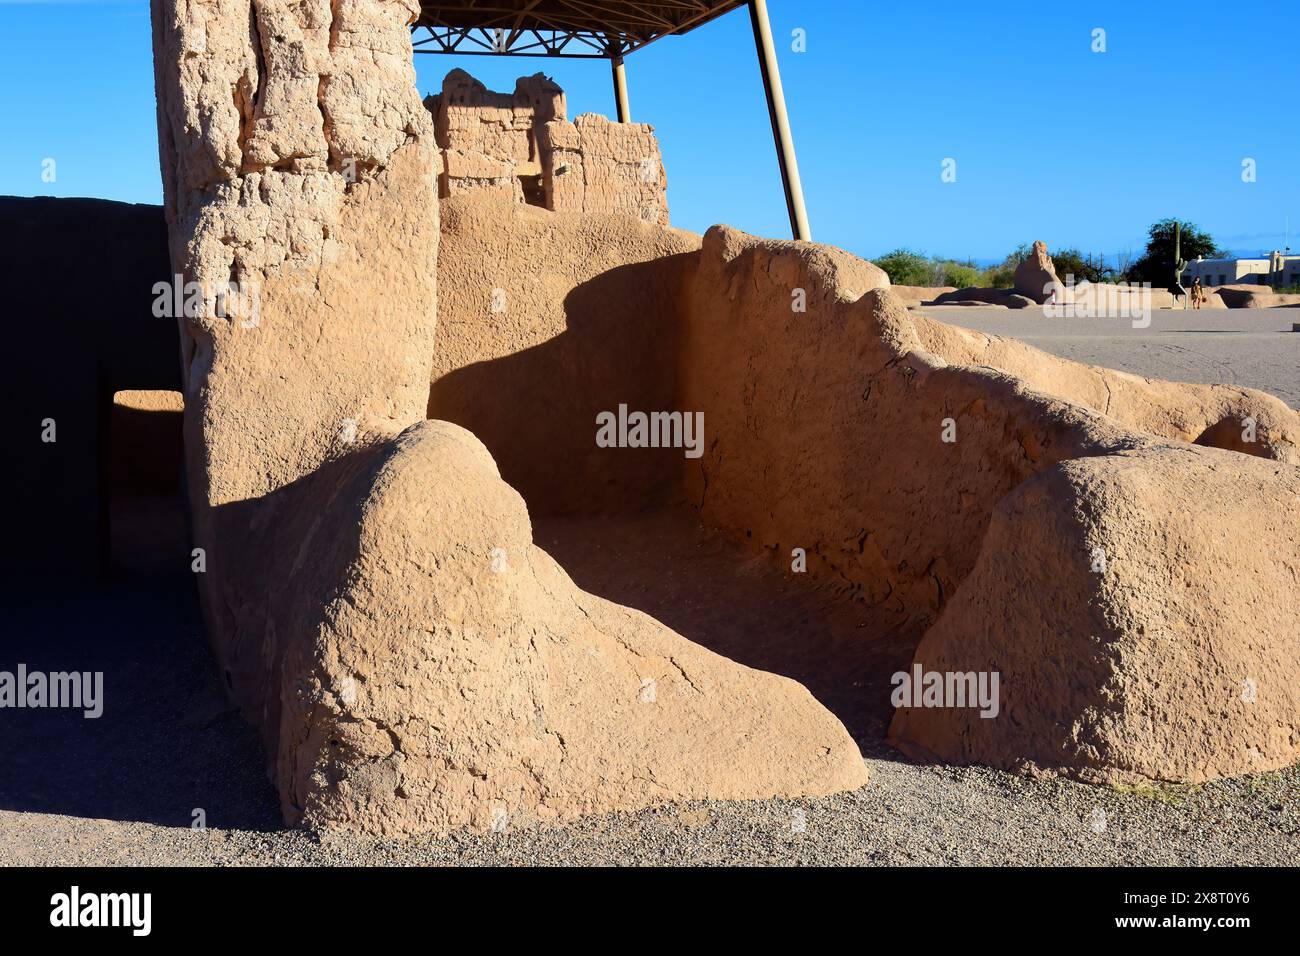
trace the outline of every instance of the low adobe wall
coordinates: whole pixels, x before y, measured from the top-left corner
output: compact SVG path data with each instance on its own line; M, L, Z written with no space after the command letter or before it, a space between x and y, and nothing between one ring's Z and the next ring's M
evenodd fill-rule
M757 240L718 226L707 235L689 290L679 373L682 406L705 411L708 451L687 475L703 519L787 563L794 548L862 608L868 635L901 634L919 642L914 665L932 671L1001 675L1001 713L992 720L956 706L899 709L890 737L911 754L1114 782L1138 778L1195 781L1286 766L1300 757L1300 670L1292 610L1300 598L1300 504L1300 416L1272 397L1249 389L1157 382L1060 360L1014 341L979 335L909 314L886 287L862 292L864 268L845 266L845 253L809 244ZM1241 448L1246 417L1254 439ZM807 311L790 307L796 292Z
M917 665L1003 674L1003 717L988 722L959 710L901 709L891 731L897 745L916 755L1112 781L1136 778L1196 780L1286 765L1300 755L1294 637L1284 618L1300 594L1285 573L1299 526L1293 505L1300 416L1272 397L1246 388L1161 382L1069 362L1012 340L957 329L906 311L879 270L843 251L813 244L758 240L725 227L711 229L699 250L674 253L668 294L641 300L631 285L616 301L637 301L635 322L607 321L595 352L613 355L614 376L595 375L562 344L573 328L602 319L572 294L589 281L593 237L618 243L604 258L639 263L611 287L633 276L667 233L612 233L575 218L541 213L492 232L492 214L463 207L453 234L468 247L442 256L444 289L460 282L466 295L443 300L433 410L453 394L463 414L493 434L507 460L539 419L533 402L490 403L483 396L540 380L557 400L542 442L510 466L532 509L566 506L635 510L669 500L670 469L701 518L788 569L794 549L804 549L811 574L839 589L862 615L864 641L894 638L917 645ZM633 449L596 449L592 409L611 408L632 393L652 407L704 413L703 455L637 460ZM463 283L466 266L491 248L532 265L539 279L520 314L493 323L483 308L485 277ZM634 349L648 328L676 349ZM1248 676L1262 689L1248 707L1239 698ZM472 368L492 389L455 383ZM1222 578L1223 569L1262 586L1239 587ZM1103 572L1094 571L1097 548L1110 557ZM1243 419L1251 419L1254 441L1242 442ZM1172 600L1155 585L1178 589Z
M1267 286L1242 284L1217 287L1213 291L1214 295L1231 308L1268 308L1300 306L1300 294L1288 293L1277 293Z
M1012 339L949 325L915 313L909 318L922 347L955 365L991 368L1012 375L1034 390L1100 413L1139 432L1300 464L1300 417L1281 400L1259 390L1226 384L1206 385L1164 381L1067 360ZM1242 432L1254 431L1254 441L1243 441Z
M709 231L688 298L682 352L681 403L704 411L709 438L707 454L687 470L690 496L709 525L733 530L756 546L787 557L795 547L806 550L810 569L837 581L847 595L870 610L873 631L920 637L970 571L996 501L1046 465L1119 445L1126 437L1119 424L1055 399L1028 400L1025 385L1008 374L948 363L925 349L913 319L882 283L880 271L841 251L811 244L757 240L723 226ZM806 300L805 312L791 307L796 291ZM943 441L950 422L954 441Z

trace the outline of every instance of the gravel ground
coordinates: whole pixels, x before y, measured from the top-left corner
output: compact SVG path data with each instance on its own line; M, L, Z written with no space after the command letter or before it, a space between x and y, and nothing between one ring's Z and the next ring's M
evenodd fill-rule
M619 519L538 522L537 537L587 590L652 613L679 632L735 659L799 679L846 724L865 754L872 780L863 790L819 800L692 803L591 819L565 828L538 829L511 819L503 833L401 841L378 841L283 830L255 736L225 701L201 640L191 579L120 583L82 594L22 592L0 600L0 668L103 670L106 711L98 721L58 711L6 711L0 742L0 864L109 865L398 865L729 864L1292 865L1300 864L1300 768L1220 783L1119 792L1065 781L1028 779L989 769L912 765L884 744L888 676L910 649L862 641L865 626L831 594L802 588L675 511ZM1158 314L1145 332L1098 320L1048 320L1025 312L968 308L922 309L943 321L1020 338L1062 356L1149 375L1203 382L1228 381L1263 388L1300 407L1300 334L1284 333L1300 309ZM205 812L208 830L190 829L196 807Z
M336 835L230 829L199 831L148 824L0 811L0 862L71 865L789 865L1296 865L1300 858L1300 773L1295 770L1210 785L1125 794L1074 783L1036 781L978 768L929 768L870 758L871 783L860 791L815 801L708 802L591 819L567 828L511 828L498 834L398 841L370 841Z
M1300 323L1300 308L1212 310L1154 310L1150 328L1134 330L1130 319L1046 318L1039 309L1012 310L982 307L921 307L918 311L941 321L989 333L1015 338L1064 358L1141 375L1188 382L1237 384L1265 390L1300 410L1300 333L1290 331L1294 323Z

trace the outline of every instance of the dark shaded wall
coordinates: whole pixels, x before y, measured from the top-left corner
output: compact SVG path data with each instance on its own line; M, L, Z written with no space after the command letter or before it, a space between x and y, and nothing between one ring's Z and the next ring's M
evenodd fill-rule
M8 348L0 353L9 405L7 440L3 442L0 493L8 511L2 568L7 580L57 584L98 576L107 567L108 545L106 437L113 392L126 389L181 389L176 319L153 316L153 284L170 279L167 234L161 207L98 200L0 197L0 262L6 291ZM42 420L56 421L57 442L42 443Z
M503 478L525 498L531 515L627 513L678 501L686 459L682 448L602 448L596 444L597 416L626 404L629 412L682 412L676 401L679 296L686 276L699 251L701 237L684 231L657 227L627 216L583 216L545 211L478 192L443 200L438 265L438 317L428 417L453 422L473 432L491 452Z

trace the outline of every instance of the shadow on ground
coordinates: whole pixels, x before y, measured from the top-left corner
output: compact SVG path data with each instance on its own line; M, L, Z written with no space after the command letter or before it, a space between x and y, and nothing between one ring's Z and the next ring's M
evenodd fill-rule
M738 543L701 525L692 509L686 506L616 516L539 518L534 521L535 542L555 558L583 590L645 612L692 641L740 663L797 680L842 721L866 756L897 760L904 759L883 741L892 713L890 675L910 668L914 642L881 635L869 619L869 612L770 555L752 553Z
M257 737L225 697L204 641L191 577L120 579L82 588L82 594L33 590L6 596L0 614L0 670L103 672L104 710L97 720L70 709L0 709L0 809L190 827L195 809L203 809L209 827L262 831L282 830L277 797L267 777ZM654 616L684 636L738 662L796 679L843 721L867 756L900 759L883 741L889 718L889 674L909 666L911 647L872 640L858 610L840 598L778 568L769 556L749 554L742 546L700 526L687 507L626 516L540 519L534 535L584 589Z
M0 809L190 827L195 808L205 811L207 826L259 830L281 829L277 798L266 775L256 736L225 699L202 637L193 579L171 577L140 582L124 580L55 591L32 590L0 596L0 671L14 672L20 662L30 671L97 671L103 674L103 716L87 719L79 709L0 709Z

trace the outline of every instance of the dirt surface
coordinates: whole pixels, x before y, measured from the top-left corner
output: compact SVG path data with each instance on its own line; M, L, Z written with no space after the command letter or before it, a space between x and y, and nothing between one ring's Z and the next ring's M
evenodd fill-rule
M1267 391L1300 410L1300 333L1291 332L1292 324L1300 322L1300 308L1240 309L1206 311L1154 310L1149 328L1133 329L1132 319L1046 318L1039 309L1011 310L996 307L922 306L917 311L943 322L989 333L1018 339L1063 358L1145 376L1205 384L1238 384Z

